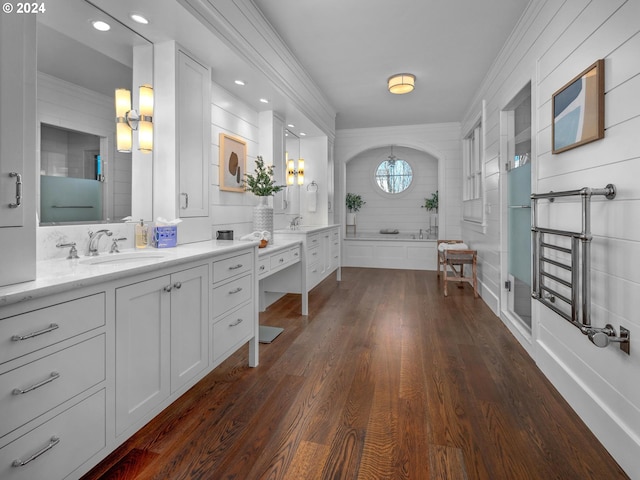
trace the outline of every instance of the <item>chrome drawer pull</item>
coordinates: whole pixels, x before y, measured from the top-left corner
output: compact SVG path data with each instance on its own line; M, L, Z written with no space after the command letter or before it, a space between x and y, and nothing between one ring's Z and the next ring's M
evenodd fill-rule
M240 324L243 320L242 318L238 318L236 321L230 324L229 323L229 327L234 327Z
M263 265L260 266L260 271L264 271L265 270L265 266Z
M13 389L12 392L13 395L19 395L27 393L45 385L59 378L60 374L54 371L55 372L51 372L50 377L23 390L18 388Z
M39 451L31 456L30 458L24 461L17 459L12 462L12 467L21 467L26 465L32 461L36 459L49 450L56 446L60 442L60 438L56 436L52 436L49 442L49 444Z
M49 327L42 330L30 333L22 336L18 335L15 335L11 337L12 342L13 341L20 341L32 338L43 334L48 333L59 328L59 324L52 323Z
M283 263L284 262L284 258L280 258L279 261L279 263Z
M239 292L243 290L242 287L237 287L237 288L233 290L228 292L230 295L233 294L239 293Z
M228 267L229 270L233 270L241 268L244 265L240 264L239 264L232 266Z
M174 288L179 289L180 289L182 285L181 282L177 282L174 284Z

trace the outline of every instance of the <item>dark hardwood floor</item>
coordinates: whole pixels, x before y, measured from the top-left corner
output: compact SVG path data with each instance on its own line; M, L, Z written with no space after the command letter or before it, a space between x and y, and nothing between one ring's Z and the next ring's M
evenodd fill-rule
M608 480L628 478L481 299L474 299L469 284L464 289L452 288L445 299L434 272L345 268L340 284L333 277L324 281L310 295L310 317L300 317L300 296L288 295L261 314L261 323L286 328L271 345L261 345L260 366L254 369L247 367L248 348L240 350L90 472L84 479L297 479L406 479L429 480L454 479L521 480L525 479Z

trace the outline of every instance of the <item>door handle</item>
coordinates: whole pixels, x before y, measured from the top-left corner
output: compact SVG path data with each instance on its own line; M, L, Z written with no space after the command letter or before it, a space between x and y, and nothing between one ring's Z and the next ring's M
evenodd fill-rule
M21 206L22 196L22 175L16 172L9 172L9 176L13 178L14 176L16 179L16 203L10 203L9 206L11 208L16 208Z

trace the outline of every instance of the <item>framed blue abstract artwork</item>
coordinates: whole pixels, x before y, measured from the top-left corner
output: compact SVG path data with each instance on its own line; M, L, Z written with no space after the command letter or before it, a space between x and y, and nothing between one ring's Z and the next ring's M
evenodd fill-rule
M604 138L604 59L599 59L564 86L553 94L552 101L552 153L556 154L599 139Z

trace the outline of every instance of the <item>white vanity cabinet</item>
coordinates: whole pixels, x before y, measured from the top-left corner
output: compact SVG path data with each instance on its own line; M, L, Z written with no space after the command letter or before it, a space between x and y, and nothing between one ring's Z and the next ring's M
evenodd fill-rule
M64 478L105 447L106 435L106 292L82 291L75 294L54 295L47 301L29 301L0 308L0 391L5 392L0 397L0 479Z
M257 334L257 317L255 301L256 279L254 271L255 257L252 251L233 255L214 260L212 267L213 273L209 335L210 333L210 362L212 366L216 366L242 345ZM256 358L250 362L257 362Z
M40 265L41 277L27 284L0 288L0 393L0 443L0 479L78 479L244 344L249 343L249 366L258 365L257 259L257 242L223 245L210 241L167 249L165 257L153 264L94 264L60 259L49 265Z
M281 235L287 237L299 238L303 243L304 255L306 262L306 287L308 292L312 289L334 271L338 270L338 280L340 280L340 226L328 226L305 230L278 231L277 235Z
M0 18L0 61L3 66L0 70L0 154L0 244L5 252L0 269L0 286L31 280L36 277L35 262L36 221L35 217L36 143L36 26L35 15L2 14Z
M116 364L116 434L120 435L141 420L150 412L204 369L208 364L206 322L208 307L207 287L208 283L208 265L202 265L127 285L116 289L116 316L115 320Z

